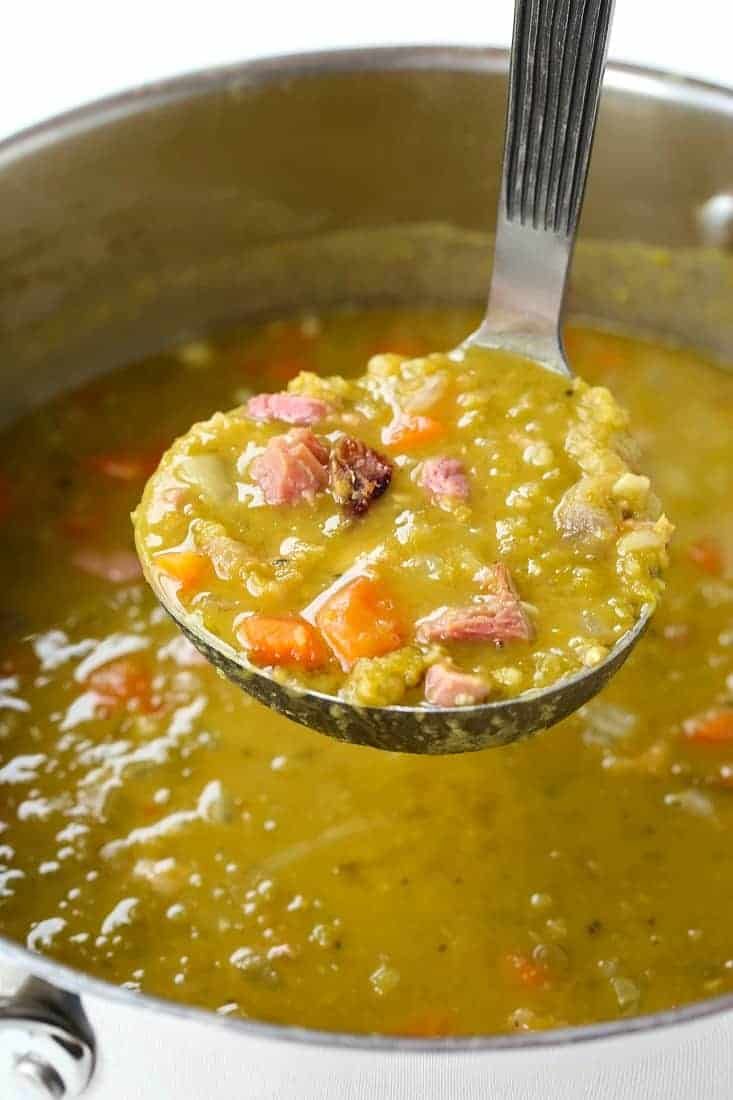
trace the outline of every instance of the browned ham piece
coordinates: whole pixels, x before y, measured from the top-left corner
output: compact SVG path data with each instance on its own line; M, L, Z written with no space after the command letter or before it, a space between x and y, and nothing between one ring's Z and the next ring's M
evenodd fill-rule
M490 685L480 676L462 673L446 662L433 665L428 669L425 680L425 697L428 703L440 707L448 707L478 704L486 701L490 694Z
M268 421L279 420L290 424L304 426L315 424L326 417L332 411L332 407L325 401L304 395L285 393L264 393L251 397L245 406L249 416L259 421Z
M334 499L354 515L361 515L366 512L372 502L385 492L390 483L392 475L392 464L382 455L359 440L349 436L344 436L338 440L331 451L330 460L330 484Z
M253 460L250 466L250 474L262 491L266 502L273 505L294 504L303 499L312 500L319 491L325 488L328 481L328 449L308 429L296 428L284 435L274 437L270 440L262 453Z
M457 459L443 456L435 458L428 459L423 465L420 475L420 485L428 491L433 498L440 499L466 500L470 492L469 481L462 462Z
M498 646L513 640L531 640L534 635L533 625L522 604L508 569L503 564L496 564L487 573L486 586L490 591L473 603L462 607L442 609L418 622L416 635L419 642L462 641L492 641Z

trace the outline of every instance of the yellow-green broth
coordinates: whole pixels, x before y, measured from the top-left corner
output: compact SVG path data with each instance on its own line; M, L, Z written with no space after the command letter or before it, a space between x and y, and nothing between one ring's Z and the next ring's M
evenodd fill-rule
M607 385L631 413L644 447L643 463L677 527L665 597L643 642L609 687L581 713L537 738L495 751L436 759L385 754L334 743L261 708L198 661L133 572L129 514L159 453L190 424L264 389L280 389L300 368L329 374L359 372L369 354L392 349L411 355L455 345L477 319L463 311L352 312L253 326L210 344L179 349L107 376L26 416L0 439L0 498L5 530L0 557L5 586L0 663L0 930L21 943L114 982L235 1015L342 1031L424 1034L468 1034L585 1023L664 1008L733 990L733 846L733 739L700 740L683 723L707 712L726 715L733 695L733 513L728 483L733 453L733 378L692 354L586 329L569 332L570 361L591 383Z

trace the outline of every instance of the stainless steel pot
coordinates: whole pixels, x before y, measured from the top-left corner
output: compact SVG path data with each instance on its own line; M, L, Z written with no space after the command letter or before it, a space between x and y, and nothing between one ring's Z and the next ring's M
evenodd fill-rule
M251 313L352 301L478 301L486 284L489 256L486 235L495 207L508 59L503 51L434 48L358 51L275 59L185 77L113 98L42 125L0 145L0 390L4 420L59 389L168 343ZM329 1035L235 1021L120 990L0 939L0 1096L143 1098L237 1097L246 1100L461 1097L655 1097L714 1100L731 1096L733 1077L733 997L591 1028L471 1040L417 1041ZM733 359L732 265L726 250L733 239L733 94L655 72L610 65L573 287L575 311L696 344Z

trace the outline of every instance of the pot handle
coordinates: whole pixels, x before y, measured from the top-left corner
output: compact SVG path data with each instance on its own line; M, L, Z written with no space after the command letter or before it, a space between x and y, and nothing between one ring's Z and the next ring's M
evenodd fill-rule
M7 1082L8 1091L2 1090L2 1095L41 1100L75 1100L83 1094L92 1079L96 1058L96 1045L93 1033L78 996L59 989L39 979L31 977L24 982L13 995L0 998L0 1082Z

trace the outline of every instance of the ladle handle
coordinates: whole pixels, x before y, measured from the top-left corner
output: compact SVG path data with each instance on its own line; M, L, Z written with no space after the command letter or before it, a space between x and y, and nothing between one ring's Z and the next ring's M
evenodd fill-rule
M486 325L496 331L526 330L529 317L531 330L554 341L561 356L559 329L568 267L583 200L602 83L614 0L516 0L510 71L505 144L494 266Z

